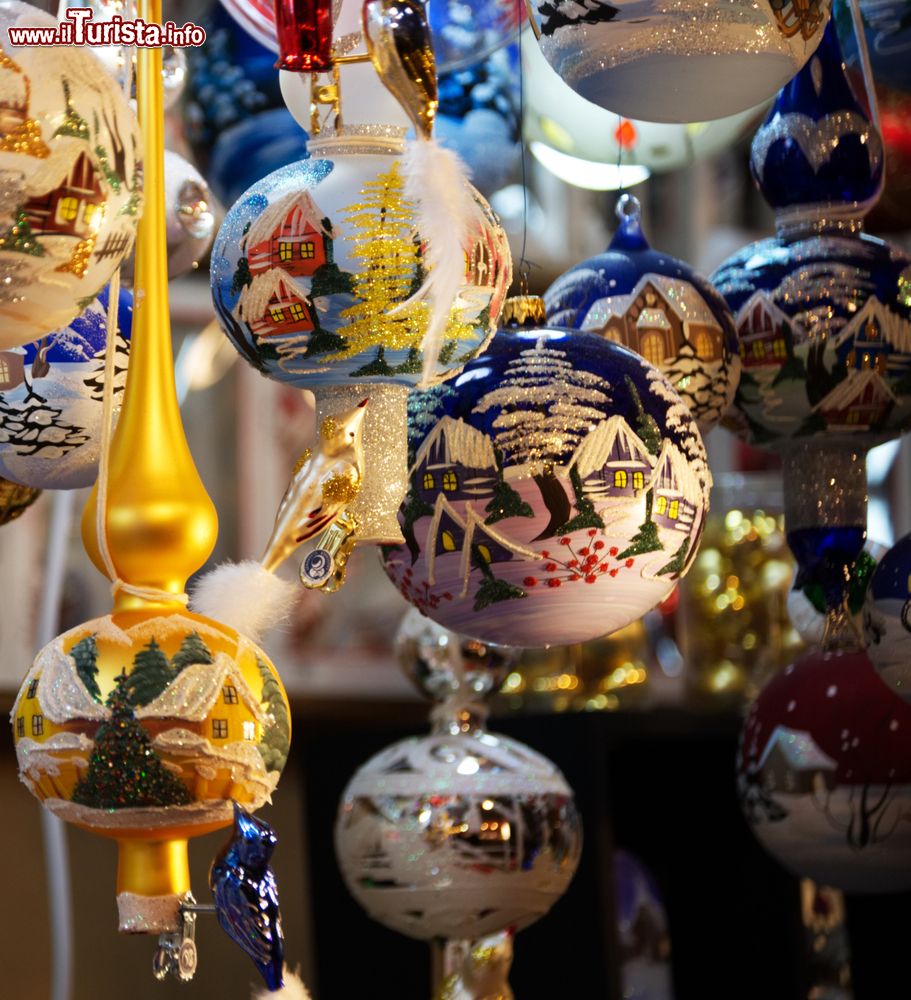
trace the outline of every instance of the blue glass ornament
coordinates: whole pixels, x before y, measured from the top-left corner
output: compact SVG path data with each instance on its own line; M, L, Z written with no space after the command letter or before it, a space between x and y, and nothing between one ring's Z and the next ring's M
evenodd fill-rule
M702 441L692 417L664 377L638 355L600 337L547 326L499 331L484 354L468 363L460 376L431 390L413 393L409 401L409 491L398 515L406 545L383 547L385 570L406 598L440 625L481 641L517 646L540 646L585 641L621 628L664 599L695 556L706 513L710 479Z
M277 839L271 827L235 802L233 835L231 839L214 859L210 873L210 887L214 894L218 921L229 937L250 956L270 990L279 990L283 984L283 966L284 944L276 881L269 864Z
M724 300L706 280L681 261L651 249L642 231L638 201L627 194L619 203L617 213L620 224L607 250L571 268L551 285L544 297L549 321L556 325L593 332L642 354L667 377L705 433L717 424L731 403L739 379L740 362L733 318Z

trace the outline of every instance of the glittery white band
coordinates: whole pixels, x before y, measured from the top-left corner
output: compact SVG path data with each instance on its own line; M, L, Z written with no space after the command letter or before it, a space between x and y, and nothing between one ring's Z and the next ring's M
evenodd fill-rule
M179 896L175 894L160 896L147 896L124 892L117 895L119 922L119 932L126 933L152 934L178 930L180 925L179 914Z

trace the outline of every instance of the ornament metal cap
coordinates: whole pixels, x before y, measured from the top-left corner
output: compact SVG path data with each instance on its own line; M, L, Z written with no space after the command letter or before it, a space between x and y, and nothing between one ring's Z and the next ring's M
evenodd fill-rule
M506 328L543 326L546 322L546 312L544 300L541 296L523 294L508 297L505 301L501 314L501 326Z

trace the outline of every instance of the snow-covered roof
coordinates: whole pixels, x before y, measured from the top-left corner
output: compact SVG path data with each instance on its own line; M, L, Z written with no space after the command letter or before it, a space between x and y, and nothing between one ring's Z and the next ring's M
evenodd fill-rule
M743 320L757 305L761 305L766 312L777 322L789 323L789 318L766 292L761 290L755 292L741 305L736 314L735 321L738 327Z
M21 69L12 59L0 52L0 104L7 106L17 106L21 107L25 106L27 85L26 78Z
M649 485L658 490L675 488L691 503L697 504L703 496L703 487L700 482L697 469L694 463L667 437L662 444Z
M246 321L256 320L264 316L274 296L280 301L293 297L304 301L307 297L284 271L276 267L255 276L249 285L244 286L239 297L237 308Z
M156 699L136 711L136 718L177 718L200 722L207 717L220 695L225 684L229 683L236 688L239 699L244 703L258 722L263 725L269 724L269 717L262 707L258 698L247 683L233 658L224 653L217 653L212 664L194 664L184 668Z
M720 329L720 324L705 299L687 282L647 272L640 279L632 291L624 295L606 296L595 301L589 308L579 328L586 331L603 329L612 317L623 317L637 297L641 294L647 284L651 284L659 291L671 309L684 324L708 325Z
M51 153L47 158L35 161L35 166L27 176L26 190L29 196L39 197L55 190L67 179L81 156L85 156L96 176L98 171L87 151L85 143L81 140L61 135L54 142Z
M446 463L477 469L488 468L495 468L496 462L492 443L489 437L462 420L444 416L437 423L424 440L416 453L415 466L420 466L426 459L429 453L442 438Z
M252 223L243 244L248 248L270 239L275 231L280 229L290 217L293 223L303 223L323 235L331 236L331 231L322 224L327 215L318 207L310 194L304 191L278 200L266 208L262 214Z
M835 771L838 763L825 754L814 741L810 733L792 729L779 725L772 733L764 749L758 765L761 769L777 746L781 752L790 768L795 771Z
M589 475L604 468L616 446L622 451L648 466L652 465L652 458L644 444L622 416L615 414L598 424L594 430L585 436L576 451L570 463L575 464L580 477L584 479Z
M27 676L23 688L33 679L40 677L37 695L42 714L51 722L58 725L77 719L102 721L110 716L110 711L92 697L79 676L74 661L63 649L63 635L41 650ZM22 691L13 710L17 711Z
M856 338L865 339L864 331L868 321L872 319L878 322L883 340L902 353L911 353L911 322L907 319L891 310L874 296L870 296L860 310L841 329L833 340L834 347L840 347L845 341Z
M814 406L813 411L823 411L831 409L841 409L848 406L872 383L875 387L878 395L896 402L897 398L879 374L874 369L864 369L860 371L852 371L830 392Z

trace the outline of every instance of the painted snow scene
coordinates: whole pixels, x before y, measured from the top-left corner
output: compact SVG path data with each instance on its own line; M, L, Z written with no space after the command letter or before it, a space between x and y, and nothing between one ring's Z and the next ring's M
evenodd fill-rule
M142 204L141 168L138 158L138 125L116 83L88 50L66 46L47 49L8 47L0 55L0 277L0 312L6 329L17 331L17 340L4 338L5 344L34 341L51 330L63 328L95 298L132 247ZM57 23L54 19L25 4L9 4L7 23Z
M483 733L413 737L387 747L360 768L343 794L335 831L336 857L349 890L373 918L405 935L422 939L468 939L514 926L519 930L545 914L567 888L577 868L581 850L581 827L570 787L552 763L528 747L504 736Z
M818 236L790 243L775 238L749 246L731 259L711 278L734 311L743 369L729 425L748 441L764 448L786 447L788 442L825 434L828 439L849 438L854 446L868 447L911 427L911 259L874 237Z
M417 384L421 374L421 345L430 312L427 302L412 298L425 281L420 238L414 227L415 208L403 195L404 181L395 156L359 156L353 161L358 174L352 178L352 164L313 159L286 166L253 186L230 210L213 248L211 275L215 309L226 332L241 354L262 372L277 379L308 387L354 380ZM493 331L511 278L511 260L506 239L485 202L477 196L482 224L475 229L465 250L466 280L453 309L440 352L437 373L444 376L459 368L483 348ZM360 197L351 202L351 192L360 186Z
M718 424L733 400L740 374L740 364L733 320L724 301L707 282L677 260L651 250L622 250L613 246L608 251L573 268L556 280L544 296L550 324L597 333L606 339L637 352L666 376L689 410L704 434Z
M706 516L711 479L701 438L689 412L664 377L635 354L592 334L547 329L499 332L487 352L450 383L411 395L409 441L410 487L398 516L407 545L384 548L385 570L407 599L443 626L486 642L528 647L581 642L609 633L636 619L667 596L693 560Z
M742 736L738 766L741 806L758 839L775 858L799 875L851 892L902 891L911 888L911 706L885 687L865 653L825 654L815 651L785 669L769 683L751 707Z
M107 289L67 328L51 333L28 345L0 351L0 476L38 488L49 489L71 489L89 486L95 481L100 450L106 346L108 295ZM116 418L126 380L132 319L132 293L122 289L118 305L118 328L115 340L114 401Z
M125 830L179 827L215 829L232 821L232 799L254 809L268 802L286 761L290 742L290 716L287 700L273 667L255 645L200 617L187 614L151 618L121 626L110 616L86 623L54 640L39 653L18 694L11 715L21 779L50 810L65 819L96 830L120 836Z

